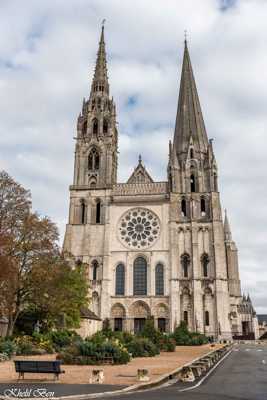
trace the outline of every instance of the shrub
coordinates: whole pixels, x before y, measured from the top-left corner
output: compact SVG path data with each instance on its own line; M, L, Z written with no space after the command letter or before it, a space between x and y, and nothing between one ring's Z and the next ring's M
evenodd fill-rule
M125 346L130 354L134 357L151 357L156 355L159 354L159 347L158 347L148 339L146 338L137 337L125 345Z
M3 356L2 358L5 358L5 354L9 359L11 356L11 355L16 353L17 347L15 343L11 340L10 339L6 339L2 338L4 339L0 339L0 353L4 355Z
M74 331L71 331L66 329L62 329L62 330L53 331L49 333L49 337L56 351L60 351L63 347L70 346L73 342L82 340L80 336Z
M32 336L33 339L35 344L42 350L49 354L50 354L54 353L55 349L54 348L53 343L49 334L42 334L34 332Z
M163 335L163 336L160 340L159 344L160 348L161 351L170 352L174 352L176 347L176 343L175 339L167 335Z
M115 364L124 364L130 361L130 356L126 349L120 343L116 343L108 340L102 343L97 343L97 341L91 341L87 338L85 341L81 341L76 343L71 346L64 348L57 358L62 360L66 364L92 365L96 364L100 364L103 362L103 358L108 357L112 357Z
M85 339L85 341L92 342L100 344L108 340L108 337L106 336L104 331L99 331L97 332L93 335L92 336Z
M154 327L154 319L152 318L150 318L146 320L144 327L141 333L140 334L141 337L147 338L153 343L157 345L159 345L159 343L163 336L163 334L158 330Z
M34 345L32 337L25 335L23 336L22 336L15 338L15 342L17 346L17 349L16 354L19 355L30 355L34 353Z
M187 326L184 322L180 322L182 323L176 328L174 332L171 336L174 338L177 345L200 345L204 344L208 342L208 338L204 335L197 332L189 332Z
M0 362L9 360L10 357L9 357L7 353L0 353Z

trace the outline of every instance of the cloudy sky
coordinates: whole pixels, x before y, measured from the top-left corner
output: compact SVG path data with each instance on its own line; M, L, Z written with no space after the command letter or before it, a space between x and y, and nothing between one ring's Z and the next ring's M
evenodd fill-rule
M156 180L166 179L168 141L173 135L183 50L184 30L188 32L189 48L208 134L214 141L214 147L219 167L222 204L228 211L234 238L239 248L240 267L243 291L250 293L258 313L267 313L267 162L266 158L267 114L267 81L266 77L267 55L266 0L134 0L26 0L0 0L0 169L4 169L33 193L33 207L41 214L50 216L59 226L62 237L68 213L68 185L72 183L74 141L76 121L84 97L88 97L94 66L102 18L106 19L106 42L111 90L117 104L119 128L119 180L124 181L135 166L140 152L148 170Z

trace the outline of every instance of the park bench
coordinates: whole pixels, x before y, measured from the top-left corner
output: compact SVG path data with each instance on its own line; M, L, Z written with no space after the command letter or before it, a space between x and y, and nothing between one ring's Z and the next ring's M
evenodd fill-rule
M15 369L18 374L19 372L19 376L18 378L19 380L22 376L22 379L24 379L24 374L27 373L50 373L54 374L54 378L60 379L59 378L59 374L66 372L62 370L61 371L60 365L61 367L61 361L57 360L50 361L46 361L24 360L16 360L14 361L15 365Z

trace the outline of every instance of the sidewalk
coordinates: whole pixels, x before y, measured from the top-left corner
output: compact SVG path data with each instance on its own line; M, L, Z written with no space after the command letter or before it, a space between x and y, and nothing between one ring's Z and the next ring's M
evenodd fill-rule
M155 357L141 358L136 358L124 365L87 366L64 365L61 369L65 370L65 374L60 375L60 383L69 384L88 384L92 369L99 368L103 369L105 378L104 385L128 386L137 383L136 375L139 368L149 369L150 381L151 383L162 375L172 371L176 368L185 364L198 357L211 351L210 345L204 345L202 346L180 346L176 347L176 351L172 353L163 352L159 355ZM0 383L17 383L17 374L15 371L13 360L0 363ZM37 382L47 383L52 381L51 376L44 374L25 374L24 383ZM56 355L46 355L42 356L30 356L16 357L16 359L28 359L51 360L55 359ZM211 348L221 347L221 345Z

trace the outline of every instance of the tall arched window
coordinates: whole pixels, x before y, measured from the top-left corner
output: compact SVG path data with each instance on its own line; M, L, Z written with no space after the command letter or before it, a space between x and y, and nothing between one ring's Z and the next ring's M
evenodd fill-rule
M97 134L98 132L98 121L99 120L95 119L93 121L92 127L93 125L93 134Z
M190 184L191 192L196 192L196 184L195 175L193 174L191 174L190 179Z
M205 311L205 325L208 326L210 325L209 311Z
M98 277L98 275L97 277L98 273L98 263L95 259L95 261L93 261L92 266L93 272L92 270L93 280L96 281Z
M97 200L96 205L96 221L97 225L99 223L101 223L101 201L99 200Z
M201 198L201 202L200 206L201 210L201 214L203 217L206 213L206 203L204 198Z
M85 224L86 222L86 205L84 199L82 199L81 202L81 224Z
M186 201L185 199L182 199L181 204L181 208L182 216L186 217L187 216L187 212Z
M184 313L183 318L186 325L188 326L188 311L184 311Z
M186 253L181 256L181 265L183 273L183 276L186 278L188 278L189 274L189 268L190 260L190 256Z
M88 159L88 169L91 170L98 170L99 168L99 154L96 148L92 148L89 154Z
M147 263L146 261L143 257L139 257L135 259L133 269L133 294L136 295L147 295Z
M164 295L164 268L162 264L157 264L155 271L155 294L161 296L159 295Z
M204 253L201 258L202 268L203 275L204 277L208 277L209 275L208 267L209 263L209 258L207 254L205 253Z
M118 295L124 295L125 291L125 268L123 264L119 264L116 268L116 273L115 290L115 294Z
M83 124L82 133L84 137L87 133L87 122L86 120Z
M194 157L194 152L193 148L190 148L190 158L193 159Z
M107 119L104 119L103 124L103 133L106 134L108 133L108 123Z

